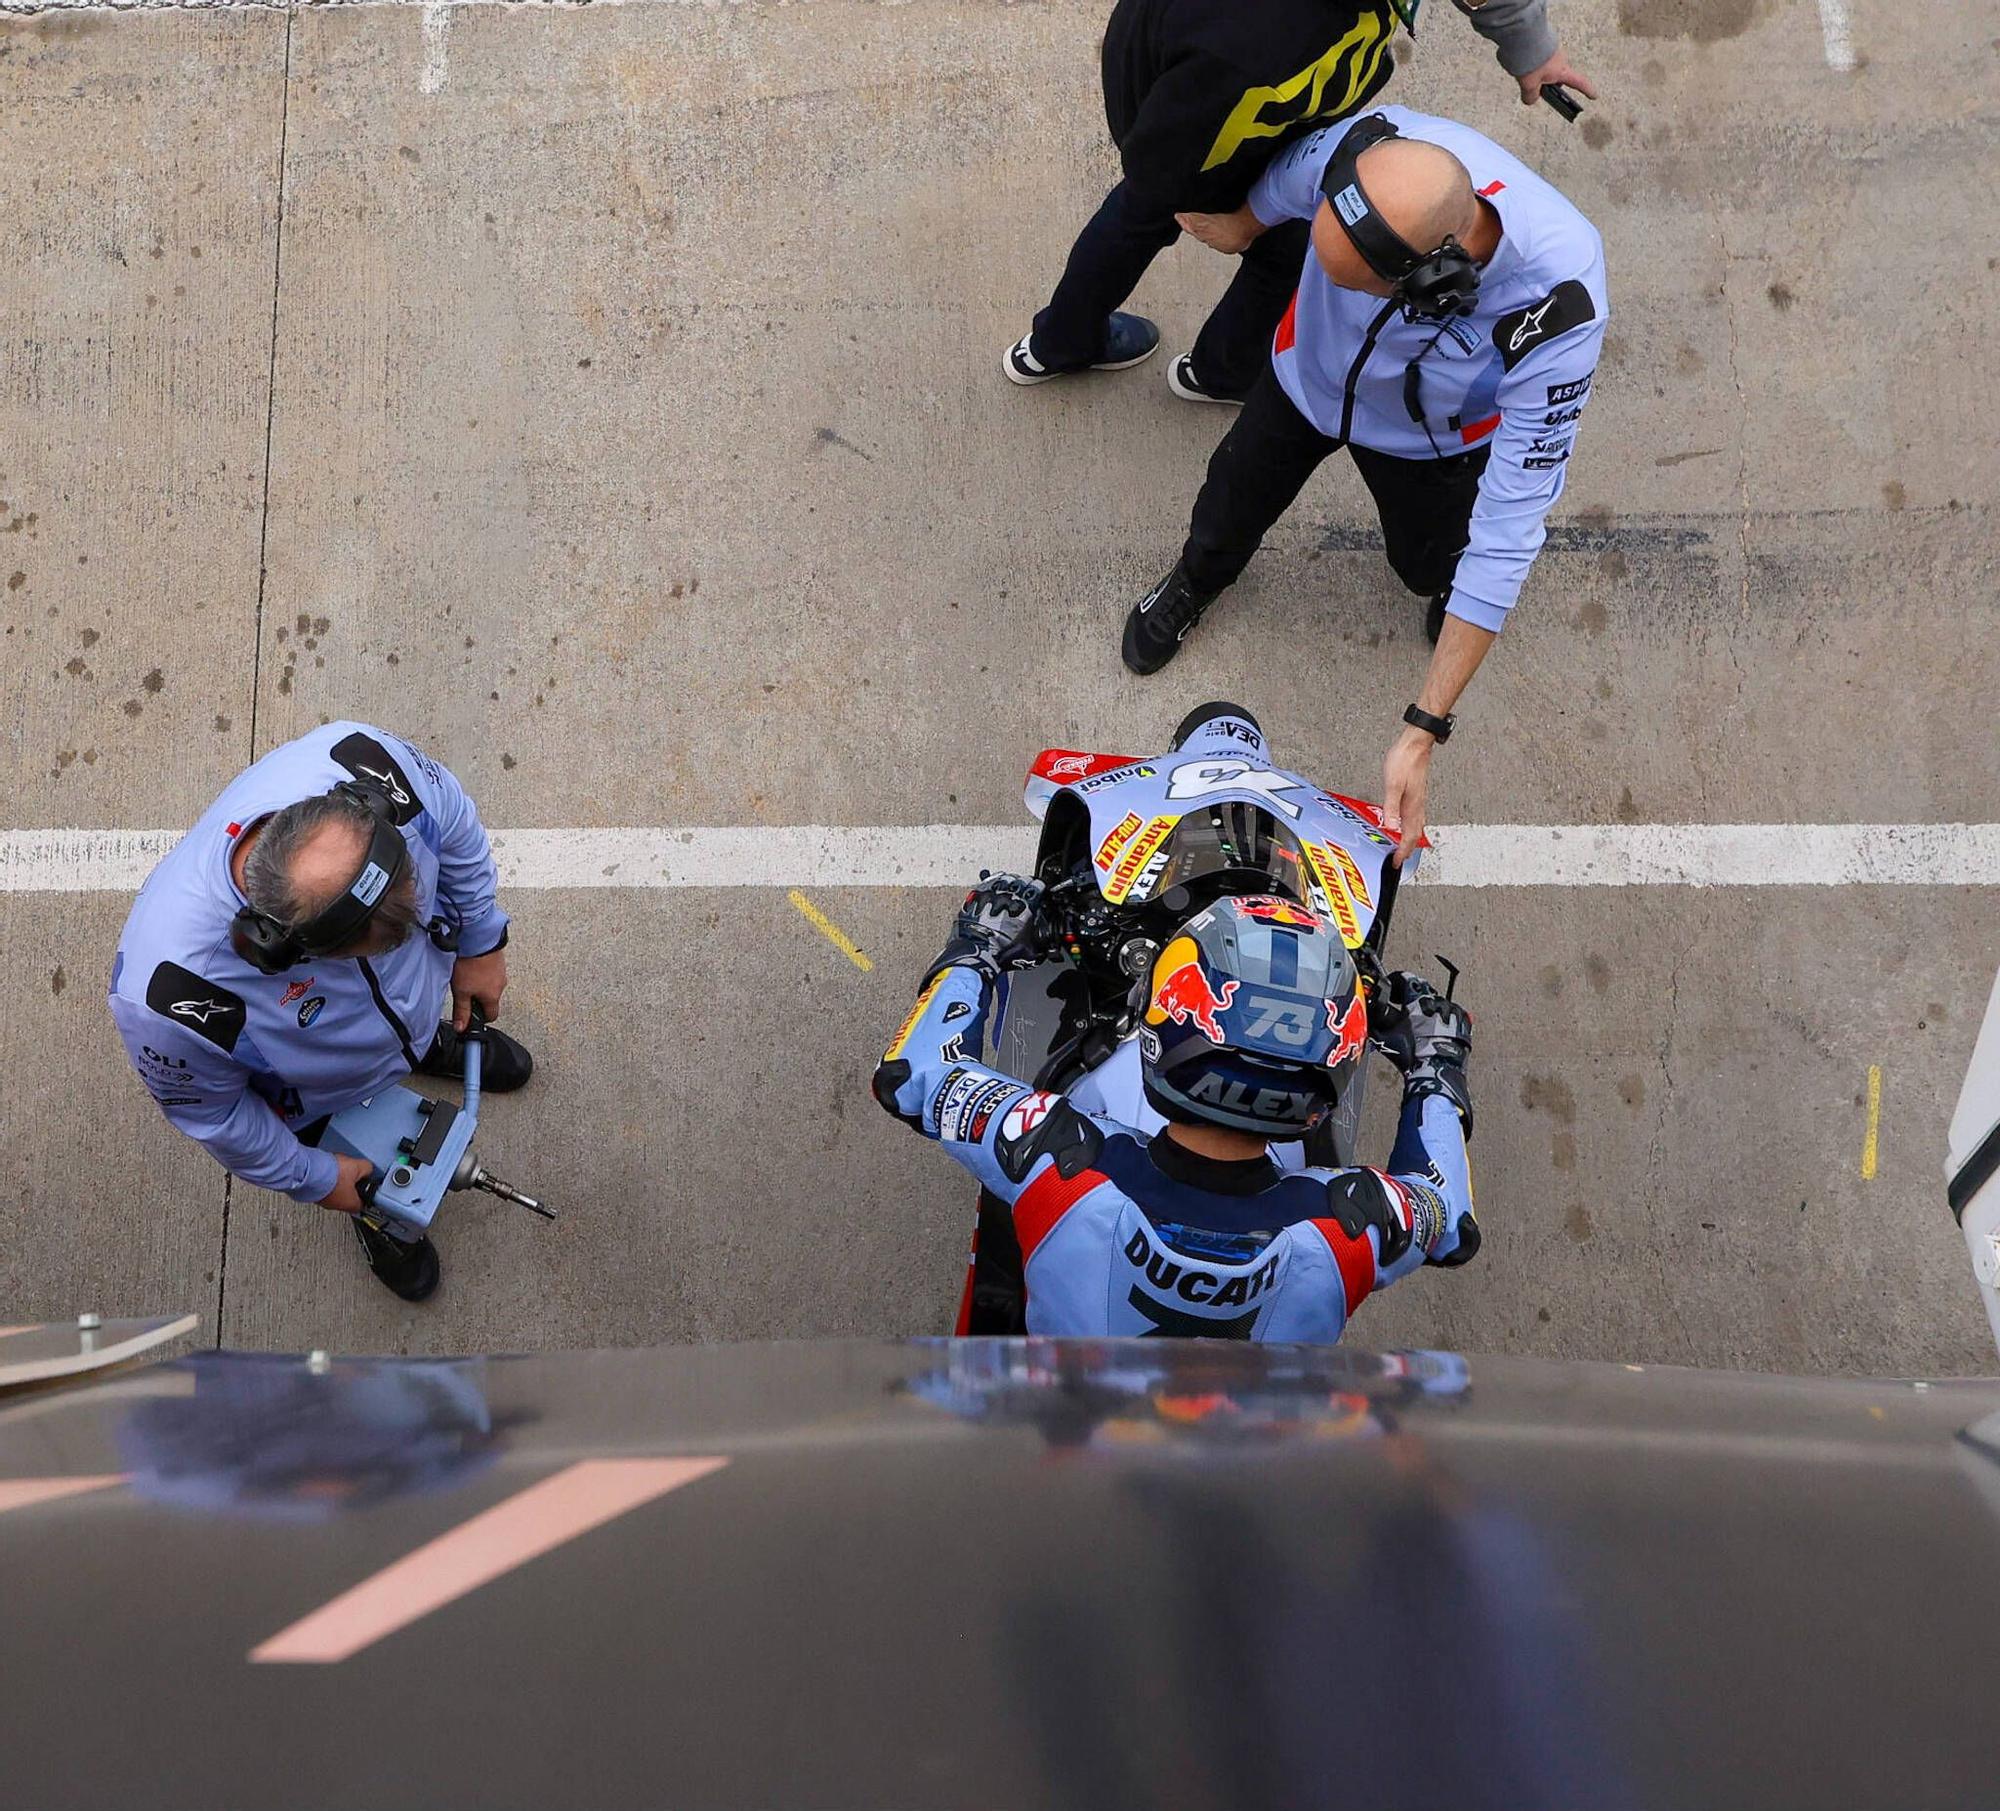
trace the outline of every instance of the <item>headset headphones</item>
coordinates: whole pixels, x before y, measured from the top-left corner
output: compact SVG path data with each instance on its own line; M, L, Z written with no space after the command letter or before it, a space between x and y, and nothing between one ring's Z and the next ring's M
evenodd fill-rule
M1400 135L1395 124L1378 112L1358 120L1340 140L1322 174L1321 191L1350 242L1375 274L1390 285L1392 299L1401 305L1408 319L1442 321L1474 312L1480 283L1479 266L1451 234L1438 247L1426 253L1415 250L1381 218L1363 188L1357 171L1358 157L1372 145Z
M314 917L289 927L245 904L231 922L230 935L237 953L263 974L275 975L303 962L348 948L361 937L379 905L400 880L409 863L409 848L396 822L396 807L384 792L349 779L329 788L329 793L362 803L373 819L369 847L362 866L347 888Z

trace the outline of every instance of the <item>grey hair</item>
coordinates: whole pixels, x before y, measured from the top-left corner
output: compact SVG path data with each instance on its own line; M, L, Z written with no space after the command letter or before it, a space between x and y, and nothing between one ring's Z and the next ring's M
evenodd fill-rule
M330 905L338 892L302 895L293 878L298 856L307 843L329 825L343 825L365 851L373 834L376 817L366 804L345 794L327 793L287 806L263 820L243 861L243 892L254 910L289 928L309 920ZM368 924L367 941L399 942L417 923L414 887L407 869L402 881L379 903Z

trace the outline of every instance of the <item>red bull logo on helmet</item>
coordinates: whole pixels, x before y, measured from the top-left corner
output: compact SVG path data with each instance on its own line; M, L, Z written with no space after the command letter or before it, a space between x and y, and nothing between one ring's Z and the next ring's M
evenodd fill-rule
M1337 1068L1346 1061L1361 1054L1366 1044L1368 1019L1366 1003L1358 990L1344 1010L1337 1000L1329 1000L1326 1007L1327 1023L1335 1038L1335 1042L1326 1059L1328 1068Z
M1225 1041L1220 1019L1240 985L1236 979L1224 980L1219 993L1211 984L1200 963L1198 947L1192 938L1177 937L1167 945L1155 965L1152 1002L1146 1015L1148 1023L1156 1026L1170 1020L1177 1025L1195 1024L1210 1041L1219 1045Z

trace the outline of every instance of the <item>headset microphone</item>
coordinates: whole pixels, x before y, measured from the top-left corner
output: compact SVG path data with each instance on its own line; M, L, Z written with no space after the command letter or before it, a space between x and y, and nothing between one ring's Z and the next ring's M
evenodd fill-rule
M1322 175L1321 189L1344 233L1371 270L1391 287L1391 297L1411 320L1442 321L1474 312L1481 278L1478 264L1453 235L1446 235L1440 245L1425 253L1412 247L1382 218L1363 188L1357 169L1359 156L1372 145L1400 135L1395 124L1380 113L1366 116L1352 126L1338 144Z

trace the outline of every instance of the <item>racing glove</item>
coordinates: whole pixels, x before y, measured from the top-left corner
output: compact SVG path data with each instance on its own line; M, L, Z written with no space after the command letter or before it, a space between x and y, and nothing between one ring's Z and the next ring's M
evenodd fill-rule
M1038 881L1011 874L990 875L982 870L979 882L967 895L956 916L951 937L926 972L925 984L945 967L971 967L990 982L1009 969L1029 966L1045 953L1046 935L1039 909L1045 887Z
M1473 1114L1465 1072L1471 1041L1471 1017L1462 1005L1443 996L1428 979L1409 970L1390 973L1371 1013L1371 1034L1378 1047L1404 1075L1404 1102L1442 1093L1458 1111L1466 1139L1472 1136Z

